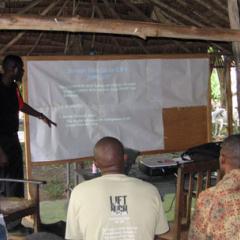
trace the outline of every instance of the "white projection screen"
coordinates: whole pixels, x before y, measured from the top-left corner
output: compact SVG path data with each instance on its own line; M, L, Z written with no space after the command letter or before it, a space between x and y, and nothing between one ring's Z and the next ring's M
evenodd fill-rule
M208 100L209 58L205 57L198 57L162 58L157 56L148 58L110 59L86 57L82 58L50 58L34 58L28 57L25 61L27 73L27 103L57 123L57 127L49 128L44 122L32 117L29 118L29 143L31 159L34 163L51 161L72 160L93 155L93 145L101 138L105 136L114 136L121 140L126 147L137 149L141 151L157 150L164 149L164 129L162 115L163 108L196 106L207 106Z

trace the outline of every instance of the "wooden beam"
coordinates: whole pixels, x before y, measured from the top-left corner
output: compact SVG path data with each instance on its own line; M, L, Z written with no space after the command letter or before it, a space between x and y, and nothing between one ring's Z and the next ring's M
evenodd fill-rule
M210 43L209 46L211 46L215 48L216 49L221 50L222 54L225 55L232 55L232 51L225 47L222 47L222 45L214 43Z
M135 43L139 45L138 46L142 49L145 54L150 54L149 50L145 47L143 42L139 39L134 39Z
M165 9L169 11L172 14L174 14L179 17L187 21L188 22L197 26L199 26L199 22L184 14L175 9L174 9L167 4L162 2L163 1L153 0L149 0L150 2L161 9Z
M48 51L52 50L53 52L56 51L60 51L62 50L62 46L60 46L50 45L42 44L37 47L38 51L42 50L43 51ZM18 48L20 51L24 51L25 53L24 55L26 55L26 52L32 47L32 44L26 43L28 44L16 44L12 46L11 51L15 51L17 52ZM0 44L0 47L4 46L4 44Z
M165 18L170 22L169 25L185 25L183 24L182 24L180 20L179 20L175 17L174 17L166 12L162 11L163 10L155 6L155 8L159 10L158 12L161 12L161 15Z
M171 20L170 22L169 19L163 15L159 8L155 6L154 7L153 11L158 21L160 21L166 24L171 24ZM185 52L190 53L191 51L182 44L178 43L180 42L174 40L173 43L179 47L180 48L184 50Z
M183 23L175 18L171 16L165 12L162 12L160 8L156 6L155 5L153 10L159 22L161 21L161 22L169 25L173 23L183 25ZM189 53L192 52L182 44L181 44L177 41L173 41L174 44L178 46L186 52ZM180 3L186 7L187 3L181 0L180 2L178 1Z
M56 34L59 35L55 37L57 37L57 40L51 39L51 35L52 35L51 33L47 35L42 39L42 43L43 45L64 46L63 37L64 33ZM34 44L31 43L35 42L36 39L39 34L40 33L35 33L30 35L20 43L16 45L21 45L21 44L25 45L25 44L30 46ZM4 34L5 35L0 35L0 44L4 46L4 42L8 42L9 41L9 37ZM60 36L61 35L63 36Z
M36 40L34 44L29 51L28 50L27 56L31 55L31 54L38 45L44 33L45 32L41 32Z
M185 52L187 53L191 53L191 51L186 47L184 45L177 41L173 41L173 43Z
M204 28L205 26L201 23L190 17L182 13L181 13L170 7L168 5L156 0L147 0L151 2L156 6L154 7L156 7L160 9L166 9L176 16L180 17L191 24L192 24L198 27ZM162 14L172 21L178 24L179 23L183 25L184 25L182 21L178 19L173 17L173 15L170 15L165 12L162 12ZM183 0L178 0L178 3L182 5L186 8L187 7L187 3ZM196 12L193 13L198 16L202 21L203 19L203 17L202 17ZM219 44L215 44L216 47L218 47L218 49L222 49L222 48ZM225 52L230 53L227 49L225 49L224 48ZM220 26L216 26L215 24L212 24L215 27L217 27L221 28ZM211 21L210 23L208 19L207 22L211 26Z
M141 19L141 20L145 20L153 22L153 19L152 19L148 17L141 11L135 6L127 0L123 0L124 4L131 8ZM149 54L150 53L148 49L144 46L144 42L143 44L142 41L138 39L134 39L135 43L142 49L145 54Z
M193 10L194 15L198 17L204 24L206 24L205 26L217 27L220 28L221 26L211 21L209 21L209 19L201 15L201 13L194 11ZM201 24L199 25L203 26L205 25Z
M91 50L93 50L95 45L96 34L94 32L92 35ZM96 6L92 5L92 9L91 18L94 18L95 12L95 7Z
M113 17L120 20L121 19L119 15L111 6L108 1L109 0L103 0L105 5L106 5L107 8L110 12ZM142 48L143 52L147 54L148 53L149 53L147 49L145 47L140 41L139 39L133 39L134 42L141 48Z
M210 19L203 16L201 12L193 10L195 9L193 7L192 9L192 13L198 17L205 25L204 25L200 22L198 22L197 26L200 27L209 26L218 27L222 27L216 24L211 21L208 20ZM179 5L180 4L185 8L190 8L192 4L193 3L188 2L188 3L184 0L178 0ZM195 17L194 19L196 20Z
M59 11L58 10L57 17L58 17L62 14L64 9L70 0L66 0L66 2L65 0L62 6Z
M193 14L194 14L205 24L203 24L199 22L198 21L196 26L201 27L209 26L214 27L221 28L221 26L215 23L214 23L202 15L198 11L194 11L193 9ZM216 48L220 49L224 52L230 54L232 53L228 50L229 49L224 48L220 45L218 44L214 44ZM178 0L179 5L180 4L186 8L186 7L190 7L190 3L187 4L186 1L182 0ZM196 24L196 21L193 22L191 18L191 23ZM220 0L216 0L214 1L218 1ZM220 2L216 3L216 4L220 4L218 3Z
M207 19L201 15L198 11L193 11L193 13L206 25L203 25L203 24L199 22L197 26L200 27L209 26L219 28L222 26L217 25L219 24L214 23L208 19ZM212 44L217 48L220 49L224 52L230 54L232 53L228 50L229 49L224 48L220 45L215 43L216 44ZM188 6L186 2L182 0L178 0L178 3L182 4L184 7L188 7ZM219 0L215 0L217 1Z
M35 42L35 43L28 52L27 55L27 56L31 55L31 54L38 45L44 33L42 32L41 32ZM56 16L59 17L61 14L66 5L68 4L69 0L65 1L63 5L58 12Z
M172 23L169 19L164 16L158 7L155 6L154 5L153 10L151 14L151 19L152 19L160 23L166 24L170 24Z
M141 18L141 20L144 20L149 21L149 20L153 21L154 20L144 14L139 8L132 3L130 2L132 1L126 0L122 0L126 6L127 6L132 9L134 13L136 13L137 16Z
M69 31L66 35L65 42L64 55L67 55L67 53L69 49L70 39L72 39L72 42L75 37L70 35ZM79 5L79 2L76 6L76 4L75 0L73 0L72 15L73 16L75 15L75 11L76 12Z
M227 7L224 5L226 4L224 4L219 0L213 0L214 3L220 8L222 9L220 10L224 10L222 11L227 12ZM224 0L224 2L225 2L225 1Z
M22 38L23 35L24 37L25 32L21 32L19 33L11 40L3 47L0 49L0 54L2 54L9 48L14 44L20 39Z
M144 39L148 37L163 37L167 38L190 39L206 40L227 42L236 41L240 41L240 31L231 29L201 28L185 26L169 26L156 23L110 19L94 19L75 17L60 17L58 18L54 17L32 16L28 15L22 16L5 14L0 15L0 30L30 30L53 31L76 32L93 32L97 33L120 34L137 36Z
M117 12L113 9L108 1L109 0L103 0L104 3L106 7L113 17L117 19L121 19L120 18Z
M2 54L10 47L22 37L25 33L26 32L21 32L19 33L7 44L2 48L0 50L0 54ZM43 10L44 11L40 13L41 16L45 16L54 6L55 8L55 4L56 6L60 0L56 0L56 1L50 4L47 8ZM26 29L22 29L20 30L24 30ZM1 14L0 17L1 19ZM21 17L20 15L19 17Z
M11 46L21 38L24 34L25 33L18 33L20 34L16 34L18 35L16 36L6 45L0 49L0 54L2 54ZM15 13L20 15L25 13L30 10L34 7L41 2L43 1L41 0L36 0L30 4L26 7L22 9L19 12Z
M107 9L109 10L113 17L118 19L119 20L120 20L120 16L118 14L111 6L108 1L109 0L103 0L105 5L106 5ZM133 39L134 42L142 49L145 54L148 54L149 53L145 46L143 44L139 39Z
M36 0L34 1L30 4L29 4L24 8L20 10L17 14L19 14L20 15L25 13L30 10L37 5L43 1L41 0Z
M209 5L209 1L197 0L194 1L198 3L198 4L203 6L208 9L211 13L215 14L218 18L225 20L223 21L228 21L228 19L227 15L224 14L218 10L217 10L215 6L214 7Z
M92 3L95 8L97 15L102 19L104 19L104 15L103 15L101 10L98 5L97 6L96 0L92 0ZM113 42L116 46L117 47L120 54L123 54L124 53L117 40L115 36L112 36L111 38Z

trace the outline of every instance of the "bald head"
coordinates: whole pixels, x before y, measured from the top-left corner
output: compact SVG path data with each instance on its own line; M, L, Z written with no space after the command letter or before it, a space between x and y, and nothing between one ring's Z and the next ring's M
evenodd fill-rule
M237 135L232 135L226 138L223 143L222 146L221 151L221 155L226 158L226 162L233 168L240 168L240 134L235 134Z
M124 164L124 148L122 144L118 139L111 137L104 137L96 143L94 150L95 162L98 168L100 168L102 173L113 172L123 172Z

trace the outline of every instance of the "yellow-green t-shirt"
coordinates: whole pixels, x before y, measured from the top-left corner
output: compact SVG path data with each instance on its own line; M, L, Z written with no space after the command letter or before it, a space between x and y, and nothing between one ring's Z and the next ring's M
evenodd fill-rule
M159 235L169 230L168 224L164 214L161 199L158 191L156 187L144 181L121 174L110 174L88 181L84 182L75 187L71 195L68 210L67 219L66 236L64 238L74 240L153 240L155 235Z

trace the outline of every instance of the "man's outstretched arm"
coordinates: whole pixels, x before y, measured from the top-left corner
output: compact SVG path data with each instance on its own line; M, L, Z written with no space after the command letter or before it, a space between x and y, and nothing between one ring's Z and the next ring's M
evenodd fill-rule
M27 114L33 116L42 120L50 127L51 127L51 125L57 126L57 124L51 120L46 116L42 113L39 112L26 103L24 102L22 107L21 107L20 111L22 111L22 112Z

